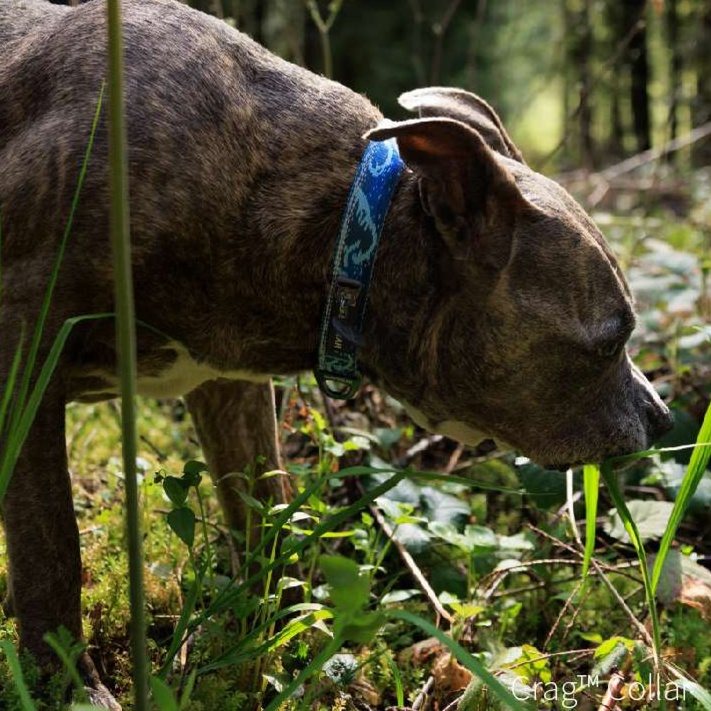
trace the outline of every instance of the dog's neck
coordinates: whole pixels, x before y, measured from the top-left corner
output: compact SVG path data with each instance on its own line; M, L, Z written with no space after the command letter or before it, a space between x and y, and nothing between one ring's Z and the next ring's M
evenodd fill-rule
M319 329L332 275L334 246L351 185L365 144L360 127L350 146L338 145L321 154L319 161L307 154L301 163L301 169L261 181L254 191L255 209L250 212L255 217L247 227L248 241L241 235L227 241L229 251L218 260L226 269L239 267L239 276L230 277L234 288L226 295L222 333L203 346L218 367L238 367L262 373L287 373L313 369L316 365ZM398 201L386 218L372 279L364 327L364 344L360 354L366 370L380 358L378 344L386 333L389 339L410 337L418 301L423 304L432 288L430 256L421 229L413 229L413 215L422 221L416 180L409 174L403 175L397 189ZM248 340L241 336L242 330L250 334ZM226 283L224 278L216 278L215 283Z
M291 373L315 368L320 322L331 279L334 245L349 191L366 144L363 134L382 120L382 115L364 98L335 84L300 74L298 69L285 64L284 71L298 73L270 96L270 101L297 102L300 106L273 106L270 113L261 114L258 129L235 125L239 140L223 141L224 133L213 137L218 144L200 152L198 168L210 177L201 182L210 186L210 193L181 197L168 228L179 234L160 248L160 268L171 279L164 285L157 282L154 263L137 266L137 289L160 289L162 310L143 314L142 319L182 343L194 357L221 371L240 369L263 374ZM370 290L361 360L367 371L377 370L379 340L409 337L416 313L432 287L430 246L423 237L423 219L415 177L407 173L399 182L394 205L386 218ZM150 225L156 187L147 185L145 198L132 196L133 222ZM201 251L181 257L175 250L184 242ZM211 323L204 327L204 313L211 313ZM241 146L251 141L249 152Z

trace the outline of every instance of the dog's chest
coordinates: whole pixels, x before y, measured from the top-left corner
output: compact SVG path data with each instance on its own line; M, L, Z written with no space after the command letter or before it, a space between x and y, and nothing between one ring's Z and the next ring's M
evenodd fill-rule
M219 370L204 362L200 362L193 358L184 346L174 342L166 345L148 356L139 357L136 382L138 394L146 397L159 398L179 397L188 393L206 381L218 379L260 381L265 381L270 376L240 369L227 371ZM119 396L119 382L116 373L109 367L91 365L71 373L70 390L72 399L82 402L94 402Z

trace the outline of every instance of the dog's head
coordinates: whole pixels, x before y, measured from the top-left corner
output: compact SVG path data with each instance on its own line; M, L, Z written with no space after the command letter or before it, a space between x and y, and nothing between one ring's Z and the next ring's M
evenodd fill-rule
M488 437L515 448L544 464L560 466L643 449L670 426L670 414L647 380L628 358L626 343L635 325L631 294L613 254L592 220L561 186L528 168L494 111L482 99L461 90L433 88L406 93L400 100L407 109L419 111L420 118L379 127L367 134L372 141L395 137L402 157L417 182L427 238L439 243L440 269L445 270L435 295L436 306L416 320L407 355L407 377L400 368L378 367L377 379L406 405L414 420L429 429L471 444Z

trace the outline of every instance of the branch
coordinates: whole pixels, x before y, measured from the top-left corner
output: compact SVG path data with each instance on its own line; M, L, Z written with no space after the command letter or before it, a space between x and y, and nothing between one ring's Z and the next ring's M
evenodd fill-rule
M609 181L646 164L664 157L669 154L695 143L711 135L711 122L707 122L684 135L669 141L660 148L647 150L601 171L596 174L604 180Z
M370 508L372 514L387 537L395 547L401 558L421 589L429 600L432 605L439 616L452 623L453 619L447 610L443 607L436 594L425 578L414 559L401 543L394 536L394 532L392 528L385 519L382 513L375 505L371 505Z

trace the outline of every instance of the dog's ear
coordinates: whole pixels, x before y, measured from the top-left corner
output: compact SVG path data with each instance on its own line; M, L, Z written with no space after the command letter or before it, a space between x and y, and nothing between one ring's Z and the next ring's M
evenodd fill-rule
M407 111L418 112L420 117L447 117L460 121L477 130L491 148L505 156L524 163L522 155L507 133L498 115L488 103L476 95L461 89L444 87L429 87L406 92L399 97L398 101Z
M403 161L419 177L420 195L423 208L434 220L437 230L456 258L476 261L497 269L502 268L508 260L514 223L517 215L523 210L535 210L519 191L513 176L476 130L458 121L444 118L433 118L387 123L369 131L365 137L373 141L395 138Z

